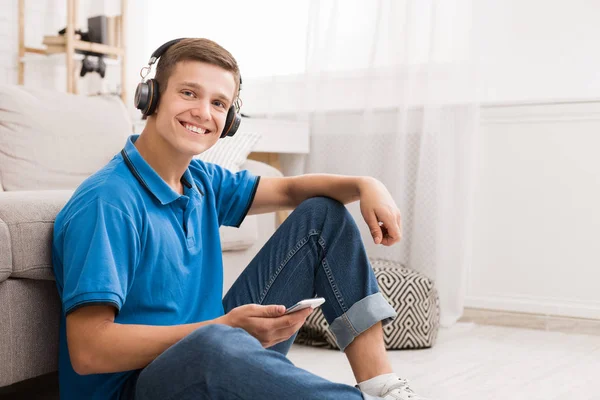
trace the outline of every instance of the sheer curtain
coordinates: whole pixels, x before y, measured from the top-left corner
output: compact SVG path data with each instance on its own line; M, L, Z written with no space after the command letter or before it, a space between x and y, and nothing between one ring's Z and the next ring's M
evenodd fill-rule
M310 3L306 55L306 73L300 76L276 76L254 82L248 96L252 111L275 117L290 116L311 121L311 151L299 171L374 176L386 184L402 212L403 240L391 248L374 245L356 202L349 207L362 231L370 256L396 260L433 278L440 295L442 324L449 325L461 317L469 263L472 192L478 124L477 77L472 28L472 0L387 0L372 1L350 0L315 0Z
M309 86L315 90L314 97L326 101L339 90L346 99L338 99L344 106L322 105L332 111L315 111L313 115L312 151L306 162L306 172L325 171L335 173L372 175L385 183L395 198L403 216L403 240L394 247L374 246L365 223L360 224L371 256L393 259L423 272L435 280L441 301L442 324L447 325L457 320L462 312L471 240L469 233L476 133L478 125L478 107L476 103L476 80L470 24L472 6L469 0L429 0L381 1L376 2L348 1L314 1L311 5L307 59L307 73L318 84ZM328 88L329 83L337 81L340 73L346 83ZM356 203L352 208L356 218L361 217Z

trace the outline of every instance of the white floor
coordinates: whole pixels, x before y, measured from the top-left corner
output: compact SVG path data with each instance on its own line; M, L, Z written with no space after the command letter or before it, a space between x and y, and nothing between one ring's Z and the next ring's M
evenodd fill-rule
M477 325L472 323L458 323L450 328L441 330L436 344L432 349L408 351L393 351L389 352L395 371L400 375L409 379L413 388L421 394L437 400L600 400L600 336L573 334L516 328ZM355 385L352 372L342 352L294 345L287 357L298 366L334 381Z

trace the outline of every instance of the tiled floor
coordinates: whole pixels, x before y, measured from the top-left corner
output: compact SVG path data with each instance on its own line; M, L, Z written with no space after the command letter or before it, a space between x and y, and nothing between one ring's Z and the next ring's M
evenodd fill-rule
M438 400L585 400L600 400L600 336L494 326L485 326L461 322L448 329L441 329L437 344L432 349L409 351L395 351L390 354L395 371L409 379L413 386L422 394ZM294 346L288 356L296 365L334 381L355 384L351 370L343 354L335 351Z

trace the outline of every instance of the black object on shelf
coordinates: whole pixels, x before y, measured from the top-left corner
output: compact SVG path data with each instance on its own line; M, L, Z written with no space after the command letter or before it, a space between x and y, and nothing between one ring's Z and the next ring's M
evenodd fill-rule
M84 32L80 30L75 30L75 33L80 35L82 41L85 41L95 43L107 44L107 18L103 15L88 18L88 32ZM106 65L103 58L104 54L89 51L76 49L75 52L79 54L83 54L84 58L82 62L82 68L80 72L81 77L85 76L88 72L98 72L103 79L105 77ZM66 32L66 28L64 28L59 31L59 35L64 35ZM93 56L97 57L97 61L94 61L88 57Z
M100 74L101 78L105 78L106 66L103 57L99 56L97 62L93 62L86 54L82 62L82 67L80 73L81 77L85 76L87 72L97 72Z

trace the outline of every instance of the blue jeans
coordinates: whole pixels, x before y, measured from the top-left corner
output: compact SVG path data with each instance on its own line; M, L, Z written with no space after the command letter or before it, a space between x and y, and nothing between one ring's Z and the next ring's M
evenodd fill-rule
M327 299L321 308L341 349L345 349L358 335L379 321L390 322L397 314L379 292L377 282L367 257L358 228L343 204L329 198L317 197L305 201L295 209L241 274L223 299L225 312L245 304L282 304L288 307L303 299L318 296ZM125 385L122 398L127 399L320 399L373 399L352 386L332 382L297 367L285 357L296 336L265 350L258 340L242 329L216 324L212 324L198 329L168 349L145 368L134 375Z

